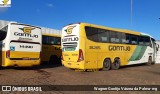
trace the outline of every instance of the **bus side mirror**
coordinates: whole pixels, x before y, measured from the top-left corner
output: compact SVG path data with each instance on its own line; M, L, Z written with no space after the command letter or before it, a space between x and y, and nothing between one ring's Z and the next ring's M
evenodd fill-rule
M159 45L157 43L157 47L156 48L158 52L159 49Z

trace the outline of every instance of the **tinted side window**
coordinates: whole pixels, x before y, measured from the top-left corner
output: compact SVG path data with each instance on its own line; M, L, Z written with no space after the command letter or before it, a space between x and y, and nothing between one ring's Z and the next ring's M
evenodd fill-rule
M88 39L94 41L98 42L98 29L91 27L85 27L86 35Z
M130 35L128 34L122 33L121 37L122 35L122 40L121 40L123 44L129 44L130 42Z
M144 37L139 37L138 41L139 43L139 45L144 45Z
M110 35L110 42L112 43L116 43L116 32L112 32L111 30Z
M133 35L131 35L131 44L138 44L138 37Z
M42 43L44 44L48 44L48 37L43 35L42 38Z
M60 45L61 43L61 38L60 37L56 37L55 39L55 43L56 45Z
M48 36L43 35L42 38L42 42L43 44L54 45L60 45L61 43L61 38L60 37Z
M145 45L147 46L151 46L150 38L149 37L145 37Z
M122 33L118 32L116 32L116 43L121 43L121 37Z
M109 42L109 31L101 29L98 29L98 36L99 42Z
M110 42L113 43L122 43L122 33L113 31L111 31L110 34Z
M130 35L128 34L126 34L126 38L127 44L130 44Z
M49 44L54 45L60 45L61 43L61 38L60 37L56 37L50 36L49 39Z
M5 39L7 34L8 26L5 27L0 30L0 41L4 40Z
M55 37L50 37L49 35L48 40L48 44L52 44L53 45L55 41L54 38Z

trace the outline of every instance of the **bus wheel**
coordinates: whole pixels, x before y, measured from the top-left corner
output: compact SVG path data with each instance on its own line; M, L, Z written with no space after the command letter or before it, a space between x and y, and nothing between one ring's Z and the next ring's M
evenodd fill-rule
M111 66L111 60L109 59L105 59L103 63L103 70L107 70L105 71L110 70Z
M120 59L116 58L112 64L112 69L117 70L120 68Z
M145 64L150 65L152 64L152 59L151 55L148 59L148 62Z
M153 61L152 64L153 66L155 63L155 61Z

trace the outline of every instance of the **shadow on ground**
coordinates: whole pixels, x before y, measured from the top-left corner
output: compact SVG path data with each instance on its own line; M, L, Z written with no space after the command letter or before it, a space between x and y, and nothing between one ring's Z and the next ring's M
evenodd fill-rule
M59 63L60 64L54 64L42 63L41 65L29 67L0 67L0 70L12 69L19 70L37 70L41 69L52 68L61 67L63 65Z
M121 66L120 69L126 69L131 68L144 66L144 67L149 65L146 65L146 63L143 63L141 64L137 64L131 65ZM152 65L151 64L151 66L152 66Z

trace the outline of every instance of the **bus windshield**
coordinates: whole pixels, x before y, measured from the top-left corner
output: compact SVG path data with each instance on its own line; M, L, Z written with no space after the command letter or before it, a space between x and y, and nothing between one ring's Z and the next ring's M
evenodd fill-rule
M42 38L42 42L43 44L52 45L60 45L61 43L61 38L59 37L51 36L47 36L43 35Z
M5 27L0 30L0 41L4 40L5 39L7 34L8 26Z

